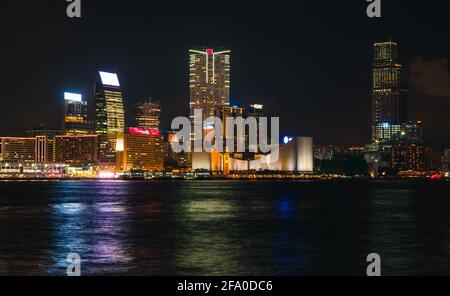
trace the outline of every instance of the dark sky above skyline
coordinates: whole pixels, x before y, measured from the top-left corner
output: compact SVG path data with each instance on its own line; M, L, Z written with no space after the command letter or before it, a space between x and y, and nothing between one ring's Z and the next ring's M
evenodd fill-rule
M450 53L450 30L444 1L382 1L382 19L369 19L365 14L368 3L364 0L322 1L232 2L179 2L82 0L82 19L69 19L66 15L67 2L63 0L44 0L31 2L9 0L2 2L0 65L1 108L0 113L0 135L19 135L28 129L41 123L59 129L62 118L62 95L65 90L80 91L93 109L93 83L99 69L118 71L123 89L128 122L133 118L133 102L141 98L152 97L161 101L163 110L162 119L163 129L168 129L172 118L188 114L188 49L196 47L224 47L232 50L231 78L231 103L245 106L250 103L261 103L265 105L267 115L280 117L282 134L312 136L317 144L366 144L370 137L370 100L372 44L374 39L389 38L400 41L400 57L411 68L409 106L410 120L424 120L426 142L443 147L450 147L450 83L448 61Z

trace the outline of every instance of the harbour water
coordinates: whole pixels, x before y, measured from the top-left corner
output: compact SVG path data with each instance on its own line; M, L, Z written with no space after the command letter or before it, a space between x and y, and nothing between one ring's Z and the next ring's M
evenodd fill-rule
M81 272L85 275L343 275L365 275L367 265L366 258L369 253L378 253L382 258L382 275L450 275L450 181L415 181L361 180L309 181L206 181L4 181L0 182L0 275L65 275L67 265L66 258L69 253L78 253L82 259Z

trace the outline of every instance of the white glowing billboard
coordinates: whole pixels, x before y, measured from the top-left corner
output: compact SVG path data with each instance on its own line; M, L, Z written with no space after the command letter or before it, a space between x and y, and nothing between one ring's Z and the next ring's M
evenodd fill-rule
M72 101L81 102L82 100L82 96L81 94L66 92L64 94L64 99L67 101Z
M120 87L120 86L117 74L113 73L99 71L101 72L99 72L103 85L113 86Z

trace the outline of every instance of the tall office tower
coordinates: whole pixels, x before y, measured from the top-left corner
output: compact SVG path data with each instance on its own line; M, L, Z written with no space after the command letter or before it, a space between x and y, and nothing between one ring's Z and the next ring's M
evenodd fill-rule
M98 136L98 161L102 164L110 164L115 166L116 160L116 145L118 137L123 137L125 129L123 99L119 81L117 74L105 72L99 72L99 78L95 86L96 114L95 132Z
M80 94L65 92L64 97L65 104L64 105L64 113L63 130L64 134L69 135L79 135L88 134L92 132L92 128L88 121L87 106L87 102L82 100L82 95Z
M153 132L156 130L148 130L141 128L129 127L129 133L124 136L124 147L122 155L121 153L122 158L118 163L119 170L129 171L132 170L146 170L161 171L164 167L164 150L162 142L162 138L159 133Z
M404 67L398 61L398 43L391 41L374 42L373 82L372 89L372 143L381 143L391 141L394 135L401 132L401 124L406 122L407 100L406 78Z
M203 113L202 120L215 115L215 106L229 105L230 87L230 50L224 50L215 52L213 49L191 50L190 51L190 76L189 80L190 86L190 110L191 120L194 120L194 109L202 109Z
M136 127L148 129L153 130L160 130L160 112L161 114L160 103L157 101L153 101L151 98L147 100L138 101L137 106Z

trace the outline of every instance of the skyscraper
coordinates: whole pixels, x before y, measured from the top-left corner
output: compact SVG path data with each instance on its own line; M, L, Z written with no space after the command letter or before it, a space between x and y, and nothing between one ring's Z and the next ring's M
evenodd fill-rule
M99 78L95 86L96 114L96 124L95 131L98 136L98 160L100 163L111 164L115 165L116 159L116 145L118 137L123 136L125 129L123 99L119 81L117 74L105 72L99 72Z
M161 114L160 103L157 101L155 101L151 99L139 101L137 104L136 127L148 129L153 130L160 130L160 112Z
M87 134L91 133L92 128L88 121L87 102L82 100L82 95L73 93L65 92L64 95L64 111L63 130L64 134L69 135L78 135Z
M162 142L162 137L143 132L146 130L137 128L130 128L129 133L125 135L123 144L124 144L123 154L121 152L122 159L119 160L120 164L120 170L128 171L133 170L148 170L161 171L164 167L164 152Z
M230 87L230 50L222 50L217 52L212 49L204 49L198 50L190 49L190 76L189 80L190 86L190 109L191 121L194 117L194 109L203 109L203 120L215 114L215 106L229 105Z
M398 61L398 43L391 41L374 42L373 82L372 87L372 143L378 143L389 142L397 134L401 131L401 124L406 122L407 95L405 73L404 67Z

